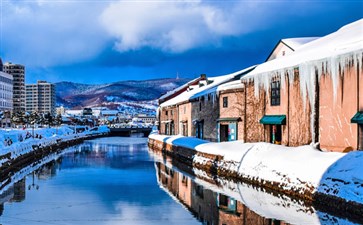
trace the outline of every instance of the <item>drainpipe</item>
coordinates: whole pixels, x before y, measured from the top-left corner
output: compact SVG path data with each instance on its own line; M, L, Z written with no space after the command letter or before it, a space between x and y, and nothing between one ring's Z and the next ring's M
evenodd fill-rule
M359 100L360 102L359 93L359 80L360 82L359 75L360 75L359 72L359 61L357 64L357 112L360 111L360 107L359 102L360 104ZM359 142L360 136L360 132L363 132L360 128L358 123L357 126L357 150L363 148L363 146L358 146L360 145L360 140ZM363 143L361 144L363 145Z
M244 141L246 144L247 138L247 120L246 122L247 116L246 117L247 111L247 85L245 81L244 85L245 83L244 88L244 116L243 114L244 118L243 117L244 124L243 124L244 126Z
M319 119L320 111L319 113L320 99L320 86L318 72L319 71L315 70L315 99L314 106L315 110L314 119L314 132L315 134L313 142L316 143L318 143L320 138L319 129ZM319 147L320 149L320 146Z
M288 94L287 99L288 97L287 102L287 122L286 120L287 124L286 124L287 126L287 146L289 146L290 138L290 128L289 124L290 126L289 120L290 122L290 115L289 117L290 113L290 85L289 76L287 76L287 82L284 83L287 84L287 96Z

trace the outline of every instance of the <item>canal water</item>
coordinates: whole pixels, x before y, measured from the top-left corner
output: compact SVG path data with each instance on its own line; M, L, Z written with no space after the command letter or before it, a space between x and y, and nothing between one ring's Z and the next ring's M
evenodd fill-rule
M87 141L83 144L65 150L59 155L51 156L38 163L33 164L10 177L11 182L0 191L0 225L15 224L57 224L61 225L68 224L138 224L206 224L210 225L223 224L251 224L255 225L290 224L356 224L346 218L342 218L318 211L311 206L307 206L302 202L291 199L285 196L278 196L242 183L236 183L216 177L211 177L205 173L188 167L149 150L147 146L147 139L140 137L110 137Z

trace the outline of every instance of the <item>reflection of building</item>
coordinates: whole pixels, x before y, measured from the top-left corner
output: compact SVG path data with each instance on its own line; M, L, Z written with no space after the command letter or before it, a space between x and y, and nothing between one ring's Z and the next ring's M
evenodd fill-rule
M288 224L278 220L265 218L257 214L237 200L223 194L214 192L193 181L191 178L184 174L173 170L160 162L156 162L158 183L163 187L163 189L173 196L189 210L197 219L205 224L217 224L224 225L222 224L235 225L243 224L264 225L286 225Z
M3 65L3 70L4 72L12 75L13 79L13 97L12 95L13 101L13 111L16 112L24 112L25 110L25 68L23 65L17 64L13 64L9 62L8 62Z
M36 111L40 113L50 113L54 116L56 112L56 108L55 106L56 102L55 89L55 85L47 82L45 81L38 81L37 84L32 84L26 85L26 110L27 112L31 112Z
M20 202L24 200L25 200L26 192L26 185L25 178L22 179L14 184L14 197L10 200L16 202Z

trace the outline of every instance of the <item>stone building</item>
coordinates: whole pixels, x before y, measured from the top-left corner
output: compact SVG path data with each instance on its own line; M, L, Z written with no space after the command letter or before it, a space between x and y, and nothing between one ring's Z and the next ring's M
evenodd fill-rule
M257 123L263 124L263 138L259 141L264 141L292 146L304 145L312 143L320 144L321 149L328 151L348 151L362 148L361 119L363 108L363 101L359 90L363 88L362 73L363 52L362 48L363 38L359 34L363 33L363 19L343 27L337 31L326 36L312 41L290 54L261 64L253 71L246 76L242 78L245 88L247 101L253 99L254 106L262 102L261 108L263 115L257 120L252 121L253 126L258 127ZM249 123L247 122L246 134L250 134L255 129L248 129ZM247 118L252 115L247 104Z

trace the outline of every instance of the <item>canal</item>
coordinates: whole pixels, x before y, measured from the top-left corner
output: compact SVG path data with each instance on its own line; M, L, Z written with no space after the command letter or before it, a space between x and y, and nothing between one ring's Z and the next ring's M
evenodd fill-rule
M129 138L121 137L112 137L89 140L80 145L65 149L61 154L49 156L43 160L25 168L10 177L11 181L0 190L0 225L15 224L127 224L232 224L274 225L281 224L356 224L343 216L339 217L317 210L312 206L285 196L278 195L241 183L237 183L216 177L211 177L206 173L187 167L180 163L148 150L146 138L134 136Z

